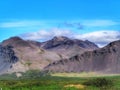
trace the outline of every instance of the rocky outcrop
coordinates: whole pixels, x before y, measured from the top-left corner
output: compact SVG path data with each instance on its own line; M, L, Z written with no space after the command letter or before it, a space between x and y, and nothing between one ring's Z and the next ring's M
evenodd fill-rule
M10 46L4 46L0 45L0 74L4 73L8 73L7 72L11 67L12 69L12 65L17 62L18 62L18 57L15 56L15 53L12 48L14 47Z
M54 72L93 72L110 73L120 73L120 40L113 42L106 46L102 48L96 50L84 52L83 54L79 54L72 57L68 59L64 59L54 62L50 64L44 68L45 71Z
M0 56L5 59L6 59L5 62L14 63L18 61L18 59L15 55L14 51L11 49L14 47L10 46L4 46L0 45Z

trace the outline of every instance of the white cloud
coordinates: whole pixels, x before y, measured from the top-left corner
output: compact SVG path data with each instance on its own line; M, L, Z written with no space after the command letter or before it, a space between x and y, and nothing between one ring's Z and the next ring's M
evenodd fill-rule
M23 38L29 40L46 40L50 39L55 36L67 36L72 35L72 32L68 30L62 30L57 28L53 28L53 29L46 31L48 30L41 30L37 32L35 32L27 33L20 36Z
M82 23L84 26L91 27L96 27L101 26L99 27L104 26L111 26L120 24L120 23L115 21L109 20L83 20Z
M97 31L89 33L81 34L76 34L69 30L63 30L56 28L52 29L47 31L48 30L41 30L37 32L26 33L26 34L21 35L21 37L25 38L23 39L32 40L41 40L45 41L43 40L48 40L55 36L66 36L72 38L70 37L77 39L88 40L95 43L101 47L104 46L113 41L120 39L120 33L119 31L111 30L105 30Z
M100 30L102 31L98 31L84 34L78 35L73 36L78 39L81 39L86 40L86 39L90 41L94 42L101 47L113 41L118 40L120 39L120 32L118 31L111 30L113 31L109 30L111 31L105 30Z
M56 26L63 27L72 28L83 29L85 27L102 27L106 26L104 27L118 25L120 24L120 22L115 21L111 20L78 20L64 21L60 20L62 21L58 20L14 20L12 21L4 22L0 22L0 28L18 28L18 29L22 27L22 28L29 27L33 27L40 26L45 28L47 26L53 27Z
M94 19L92 20L72 20L64 22L61 22L61 24L58 26L63 27L72 28L83 29L87 27L88 28L89 27L90 28L99 27L104 28L102 27L107 27L120 25L120 21L109 20L99 19L95 19L97 20ZM59 22L59 23L60 23L60 22Z
M7 22L4 22L0 23L0 27L3 28L15 28L18 27L16 28L22 27L26 27L37 26L43 24L39 21L35 21L24 20L22 21Z

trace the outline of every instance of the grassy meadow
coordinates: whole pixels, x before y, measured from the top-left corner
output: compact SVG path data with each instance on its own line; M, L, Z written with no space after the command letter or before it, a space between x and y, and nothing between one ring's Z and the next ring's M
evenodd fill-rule
M27 73L23 73L23 76L18 78L16 77L15 73L10 75L4 75L0 76L0 86L1 90L120 90L120 75L102 76L97 77L93 76L89 77L85 76L86 77L80 77L81 74L76 74L77 78L71 75L75 75L75 73L69 73L68 78L65 73L63 73L60 75L65 74L65 76L60 76L59 77L60 73L58 74L46 75L42 75L37 71L28 71ZM90 76L89 73L88 76Z

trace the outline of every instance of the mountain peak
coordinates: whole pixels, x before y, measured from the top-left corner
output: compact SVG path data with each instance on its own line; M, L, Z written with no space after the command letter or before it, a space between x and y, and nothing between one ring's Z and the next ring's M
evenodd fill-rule
M9 40L22 40L20 37L16 36L9 38Z
M68 37L62 36L57 36L53 37L53 40L58 41L63 41L69 39Z
M6 42L12 42L21 41L22 39L20 37L16 36L12 37L11 37L3 41L3 43Z
M13 37L12 37L8 39L3 41L2 44L4 46L9 45L14 47L18 47L21 46L19 47L26 46L30 46L28 42L24 40L17 36Z
M53 49L57 48L58 49L59 48L60 49L65 47L68 48L75 46L77 46L81 48L88 49L97 49L98 48L97 45L96 45L93 43L89 41L84 41L76 39L72 39L64 36L56 36L52 39L47 41L42 44L42 48L47 49Z

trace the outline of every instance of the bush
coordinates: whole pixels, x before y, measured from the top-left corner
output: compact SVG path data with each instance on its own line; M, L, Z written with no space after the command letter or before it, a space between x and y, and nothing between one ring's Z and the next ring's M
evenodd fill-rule
M113 86L113 84L112 80L111 80L104 78L95 78L97 79L92 79L85 82L82 84L89 86L94 86L100 88L109 88Z

